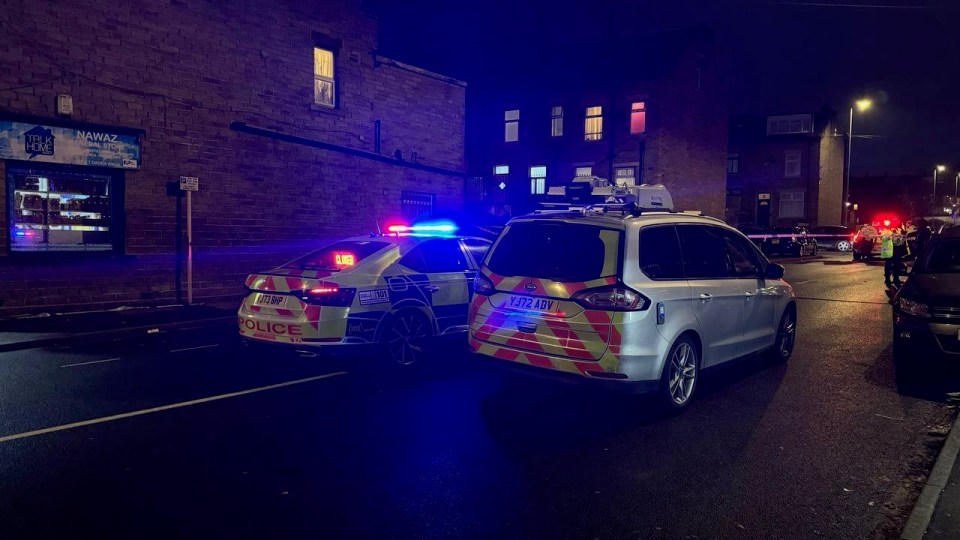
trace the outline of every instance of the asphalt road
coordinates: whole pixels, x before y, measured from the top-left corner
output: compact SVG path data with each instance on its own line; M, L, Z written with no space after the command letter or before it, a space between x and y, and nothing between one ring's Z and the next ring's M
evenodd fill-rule
M376 358L331 360L247 349L228 329L160 333L151 336L0 354L0 520L3 538L92 537L151 537L642 538L843 538L896 537L910 510L955 414L941 399L955 382L940 377L939 386L921 395L898 394L891 358L890 310L882 285L882 269L836 256L786 267L799 299L798 347L786 367L745 360L704 379L699 398L683 415L664 416L645 401L519 378L452 348L414 370L399 370Z

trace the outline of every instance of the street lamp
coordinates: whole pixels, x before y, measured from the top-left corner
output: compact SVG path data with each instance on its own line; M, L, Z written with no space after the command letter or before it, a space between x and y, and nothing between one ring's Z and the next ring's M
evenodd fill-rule
M946 166L941 164L936 165L934 170L933 187L933 206L936 207L937 205L936 198L937 176L939 172L943 172L946 170Z
M955 188L954 205L956 205L958 201L957 200L960 195L960 193L958 193L958 186L960 186L960 172L959 170L956 174L955 179Z
M851 168L853 129L853 118L854 108L862 113L872 106L872 100L868 99L860 99L855 101L855 107L850 108L849 115L848 135L849 139L847 146L847 163L843 194L844 202L849 202L849 191ZM844 225L849 220L845 212L843 218Z

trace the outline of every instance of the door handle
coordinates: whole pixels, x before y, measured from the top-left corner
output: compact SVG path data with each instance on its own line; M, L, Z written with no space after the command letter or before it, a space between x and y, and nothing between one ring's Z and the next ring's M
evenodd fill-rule
M708 301L712 299L712 295L708 293L701 293L699 296L700 299L704 301Z
M424 291L425 290L434 293L439 291L440 287L436 285L427 285L423 286Z

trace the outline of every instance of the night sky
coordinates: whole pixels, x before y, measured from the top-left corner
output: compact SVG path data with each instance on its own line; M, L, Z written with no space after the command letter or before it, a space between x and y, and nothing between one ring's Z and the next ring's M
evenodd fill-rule
M787 1L736 2L719 0L591 1L556 0L551 2L427 0L395 1L381 0L381 52L462 79L475 88L505 83L519 68L557 51L559 46L599 40L596 28L609 29L603 34L627 37L703 24L715 30L731 113L776 114L814 111L826 104L838 111L844 127L852 101L866 95L874 99L874 107L862 115L855 112L852 175L932 172L935 163L947 163L952 177L960 167L960 144L955 136L960 118L960 0ZM588 28L583 21L600 21Z

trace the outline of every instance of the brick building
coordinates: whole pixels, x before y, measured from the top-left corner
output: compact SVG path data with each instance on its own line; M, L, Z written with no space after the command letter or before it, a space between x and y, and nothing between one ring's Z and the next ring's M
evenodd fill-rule
M182 176L199 178L199 191L192 194L194 300L238 295L245 273L280 263L332 236L371 232L388 219L462 209L465 171L464 142L465 84L377 54L377 20L361 0L336 0L318 3L194 0L121 3L0 0L0 164L4 202L0 207L0 312L10 313L51 306L173 301L184 271L177 268L177 197L168 195L168 184Z
M481 179L484 204L494 207L508 206L515 214L533 207L550 187L567 184L577 175L595 175L630 184L662 183L671 191L676 207L701 210L710 215L723 216L724 172L727 141L727 115L716 66L712 33L700 27L623 42L578 43L496 82L487 88L472 84L468 129L470 174Z
M845 138L836 134L836 112L825 108L816 113L793 114L762 117L735 115L730 119L729 151L727 165L727 195L725 220L734 225L782 226L805 225L841 225L843 184L845 157Z

